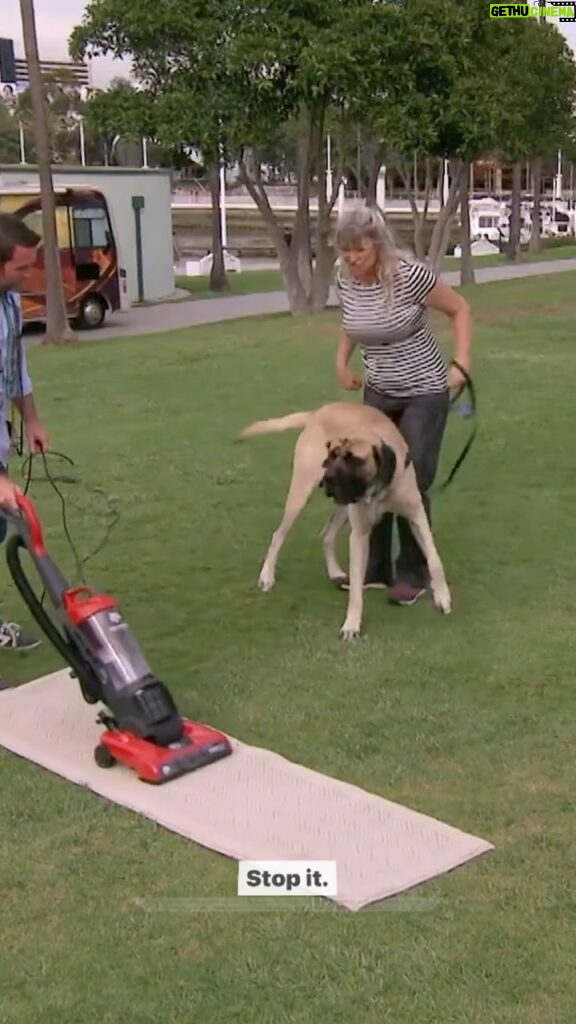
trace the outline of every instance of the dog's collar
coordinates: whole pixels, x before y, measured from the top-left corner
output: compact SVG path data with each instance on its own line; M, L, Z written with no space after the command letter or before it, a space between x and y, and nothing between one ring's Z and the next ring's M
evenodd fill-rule
M365 492L364 498L364 502L369 505L374 503L375 501L386 498L388 494L389 488L384 488L377 486L373 486Z

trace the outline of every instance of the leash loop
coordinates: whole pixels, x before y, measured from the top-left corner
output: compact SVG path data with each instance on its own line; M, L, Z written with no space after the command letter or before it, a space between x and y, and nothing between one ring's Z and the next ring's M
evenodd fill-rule
M476 417L477 407L475 387L470 376L463 366L453 359L451 365L458 369L464 378L464 382L450 400L450 410L454 409L463 394L468 393L470 404L470 410L466 418L471 418L473 421L470 435L459 456L447 477L442 484L431 487L429 494L442 493L450 484L469 453L477 434L477 424Z
M87 487L87 490L95 495L103 496L107 505L105 516L109 520L103 531L103 537L99 544L85 557L81 558L72 539L67 520L67 500L57 484L81 484L80 478L75 473L52 473L48 467L48 456L57 458L71 467L75 466L74 461L67 455L51 449L31 453L22 461L21 472L26 481L22 493L27 494L32 482L48 482L59 498L62 512L62 525L64 533L75 562L78 582L86 583L83 570L84 566L96 556L105 546L112 530L119 520L120 515L116 502L99 487ZM41 457L44 468L44 475L33 476L32 471L33 460Z

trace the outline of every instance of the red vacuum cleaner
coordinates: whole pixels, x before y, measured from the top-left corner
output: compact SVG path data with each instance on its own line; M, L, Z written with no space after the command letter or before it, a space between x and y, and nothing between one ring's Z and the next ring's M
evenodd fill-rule
M182 718L168 689L153 673L113 598L85 587L71 588L46 550L41 523L34 506L26 495L18 497L19 514L1 510L14 528L7 541L7 561L12 578L39 626L70 667L87 703L105 705L96 720L106 727L94 752L95 762L104 769L119 763L132 769L143 782L162 784L230 755L233 749L228 738L214 728ZM23 548L28 551L52 604L53 615L48 614L29 582L21 563L20 553Z

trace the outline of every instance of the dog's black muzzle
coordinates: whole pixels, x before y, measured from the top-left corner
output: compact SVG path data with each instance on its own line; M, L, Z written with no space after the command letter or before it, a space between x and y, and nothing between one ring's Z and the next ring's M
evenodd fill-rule
M333 472L327 471L322 479L320 486L324 491L327 497L331 498L336 504L344 506L358 503L363 497L366 490L366 486L365 481L358 478L353 475L344 474L337 471Z

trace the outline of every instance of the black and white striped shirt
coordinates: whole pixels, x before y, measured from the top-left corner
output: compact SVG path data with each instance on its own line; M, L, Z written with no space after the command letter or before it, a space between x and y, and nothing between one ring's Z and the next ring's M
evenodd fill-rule
M392 397L403 397L442 392L447 389L447 373L444 359L428 320L425 299L438 280L436 275L422 263L400 259L394 275L392 303L388 301L380 284L364 284L346 276L338 269L336 283L341 311L341 324L350 342L360 347L365 370L365 382L369 387Z

